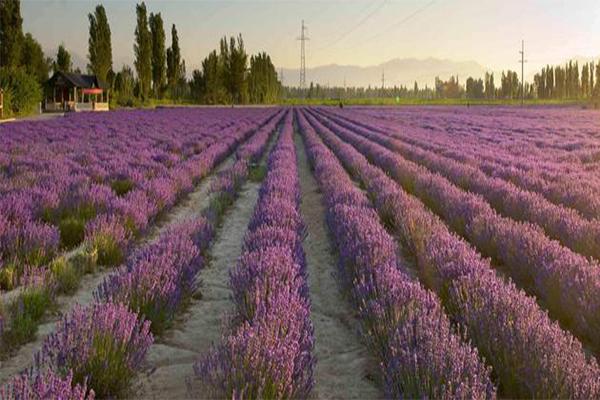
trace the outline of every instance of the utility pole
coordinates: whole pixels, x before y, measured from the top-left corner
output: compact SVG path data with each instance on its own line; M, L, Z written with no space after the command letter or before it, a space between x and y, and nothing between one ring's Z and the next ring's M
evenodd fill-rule
M385 97L384 91L385 89L385 73L383 68L382 70L382 75L381 79L382 83L381 92L381 96L382 98Z
M305 34L307 29L304 24L304 20L302 20L301 29L301 35L296 39L301 41L301 53L300 76L300 80L299 85L300 89L304 89L306 86L306 76L305 53L305 41L310 40Z
M521 74L521 106L524 106L524 95L525 97L524 88L525 90L524 81L524 64L528 61L524 59L524 42L522 39L522 48L520 52L521 56L521 60L519 61L521 64L522 69Z

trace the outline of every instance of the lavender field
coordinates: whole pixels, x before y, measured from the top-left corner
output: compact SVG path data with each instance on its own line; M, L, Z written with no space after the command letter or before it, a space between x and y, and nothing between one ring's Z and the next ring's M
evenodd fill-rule
M50 120L0 124L0 399L185 398L283 399L288 398L438 398L449 399L530 398L600 398L600 155L600 112L564 107L416 107L171 108L68 115Z

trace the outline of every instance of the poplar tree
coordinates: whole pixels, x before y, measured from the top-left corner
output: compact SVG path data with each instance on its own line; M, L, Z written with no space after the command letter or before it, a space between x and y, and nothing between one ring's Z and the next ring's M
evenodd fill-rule
M167 50L167 79L169 88L173 94L180 82L185 76L184 69L182 63L177 30L174 23L171 30L171 46Z
M88 58L89 62L88 66L88 70L95 75L102 81L107 82L112 74L112 55L111 32L105 9L102 5L97 5L94 12L88 15L89 23Z
M150 13L149 22L152 40L152 69L153 91L156 97L161 98L166 84L166 62L165 39L165 33L161 13L155 14Z
M585 63L582 68L581 79L581 94L583 98L587 98L589 95L590 90L589 89L589 67L587 63Z
M28 32L24 37L21 47L21 57L20 66L29 74L35 77L40 84L44 84L48 78L48 74L51 69L52 61L50 58L46 58L39 42Z
M600 63L599 61L596 65L595 72L595 95L596 97L600 97Z
M135 31L135 41L134 45L135 61L134 63L138 78L139 86L139 94L142 100L146 100L149 95L152 77L152 44L151 35L148 26L148 21L146 5L143 3L136 5L137 24Z
M21 61L21 52L24 38L22 28L22 24L23 20L20 11L20 0L2 0L0 3L0 67L16 67L20 65Z
M589 66L589 76L590 84L589 82L590 93L590 97L593 97L594 95L595 90L594 85L594 72L595 74L594 62L592 61Z
M257 104L272 103L276 101L278 96L280 84L277 77L277 73L269 55L264 52L250 58L250 68L248 76L248 90L249 102Z

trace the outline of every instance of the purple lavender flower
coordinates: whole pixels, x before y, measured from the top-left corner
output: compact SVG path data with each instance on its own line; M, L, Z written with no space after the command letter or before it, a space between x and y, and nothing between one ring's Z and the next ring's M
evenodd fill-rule
M77 306L58 324L57 329L44 340L41 351L36 355L38 368L43 369L45 365L55 371L72 372L74 383L85 384L86 380L88 385L99 397L116 396L124 391L140 366L153 339L148 321L142 323L136 314L129 311L126 306L110 303L104 303L83 307Z
M30 371L17 375L8 383L4 387L0 388L0 399L7 400L39 400L50 399L73 400L93 400L95 397L94 391L88 389L86 384L74 384L72 371L70 371L63 377L51 370L37 373Z

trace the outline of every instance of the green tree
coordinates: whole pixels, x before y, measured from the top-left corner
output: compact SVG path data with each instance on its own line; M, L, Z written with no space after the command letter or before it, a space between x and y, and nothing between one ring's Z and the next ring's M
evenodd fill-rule
M221 52L223 59L225 84L230 100L234 103L240 104L246 102L248 93L246 76L247 72L248 56L245 50L241 33L237 38L231 37L229 41L229 46L227 49L227 40L224 38L221 42Z
M197 69L192 71L192 78L189 83L191 96L193 100L199 103L203 101L205 90L205 84L204 77L201 71Z
M600 63L599 61L596 65L595 70L595 77L594 96L596 97L600 97Z
M177 98L180 94L178 89L182 81L185 80L185 67L181 57L181 51L179 46L178 33L174 23L171 30L171 38L172 40L171 45L167 50L167 81L169 89L173 98Z
M495 88L494 77L493 73L487 73L486 71L485 78L485 97L488 99L493 99L495 96Z
M149 23L152 39L152 68L153 90L156 97L161 98L166 84L166 65L165 34L162 17L160 13L156 14L151 13L149 19Z
M20 12L20 0L0 0L0 67L16 67L20 65L22 59L21 52L24 38L22 28L22 18Z
M136 84L134 74L132 69L128 66L124 65L121 70L115 76L114 88L116 93L115 94L116 100L119 105L124 106L134 106L134 89Z
M594 95L594 74L595 72L594 63L592 60L589 65L589 83L590 97L593 97Z
M476 79L469 77L466 82L466 94L467 98L472 99L480 99L484 98L484 81L481 79Z
M33 37L30 33L27 33L24 38L21 53L21 65L25 70L26 72L35 77L40 84L46 83L52 64L52 59L46 58L40 45Z
M218 104L226 101L226 89L224 83L223 71L221 60L215 49L202 61L202 76L201 74L202 82L200 89L204 92L200 95L203 97L203 101L209 104Z
M88 15L89 22L88 59L89 60L88 69L91 73L95 74L101 81L108 82L112 72L112 55L111 32L106 13L103 5L97 5L94 12Z
M586 62L582 67L581 78L581 96L584 98L588 98L590 93L589 82L589 66Z
M135 41L134 45L135 63L134 61L139 83L139 95L142 100L146 100L149 94L152 77L152 44L151 35L148 26L148 21L146 5L143 1L141 4L136 5L137 24L135 31Z
M53 65L54 72L58 71L69 72L72 70L72 65L71 56L69 52L65 48L64 44L60 44L58 49L55 61Z
M250 58L250 68L248 76L248 94L250 102L256 104L272 103L276 101L279 95L280 83L278 80L277 73L269 55L264 52Z

